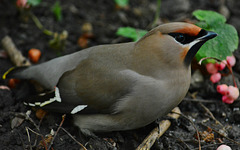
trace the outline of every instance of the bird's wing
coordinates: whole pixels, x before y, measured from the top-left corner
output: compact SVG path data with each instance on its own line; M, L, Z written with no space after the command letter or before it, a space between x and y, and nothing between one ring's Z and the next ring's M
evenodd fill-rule
M87 105L91 108L104 113L108 113L112 111L115 103L121 98L127 95L131 90L132 85L135 81L120 73L121 70L127 69L130 62L129 53L131 49L132 44L127 44L128 49L125 50L123 45L115 46L113 50L112 47L107 47L103 50L98 51L93 54L89 53L89 57L79 63L75 69L68 71L63 74L59 80L57 87L59 88L61 96L64 102L79 105Z
M134 43L127 43L125 44L105 45L93 47L85 50L51 60L42 64L21 69L17 69L9 73L9 77L12 77L36 80L47 88L53 90L53 91L41 97L27 100L26 103L32 105L39 106L43 104L52 104L50 105L44 105L45 108L50 107L54 107L53 103L57 103L56 111L65 112L60 110L67 106L80 107L80 109L91 110L85 112L99 111L103 113L111 112L113 107L117 100L124 96L129 92L132 82L125 77L119 74L120 71L127 68L131 60L131 55L129 54L134 47ZM61 103L56 99L57 91L58 91L61 98ZM57 89L54 90L56 85ZM88 106L87 108L83 106Z

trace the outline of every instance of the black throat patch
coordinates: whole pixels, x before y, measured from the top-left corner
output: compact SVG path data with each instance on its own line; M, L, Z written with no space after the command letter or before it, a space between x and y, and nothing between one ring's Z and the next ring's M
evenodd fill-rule
M175 40L183 45L189 44L190 43L197 39L206 35L207 35L207 31L203 29L202 29L197 36L192 36L187 34L177 33L169 33L169 35L173 37ZM184 59L184 64L188 67L191 63L192 60L200 48L206 41L204 40L202 41L200 41L191 47L187 53Z
M206 41L204 40L202 41L200 41L191 47L188 52L184 59L184 64L188 67L191 63L191 62L198 51L201 47L207 40ZM207 31L203 29L202 29L197 36L194 37L194 41L195 40L198 38L205 36L207 33Z
M189 67L188 66L192 63L191 62L198 51L201 47L206 41L202 41L200 42L199 42L192 46L187 53L187 54L184 59L184 62L185 66Z

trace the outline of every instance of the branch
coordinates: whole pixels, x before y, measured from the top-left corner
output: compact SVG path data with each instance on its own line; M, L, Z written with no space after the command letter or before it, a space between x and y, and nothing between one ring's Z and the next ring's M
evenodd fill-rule
M16 47L12 40L9 36L5 36L2 40L1 42L3 46L3 47L8 54L12 62L17 66L30 66L31 64L22 54Z
M159 123L159 127L154 128L150 133L144 140L136 149L137 150L146 150L150 149L157 139L158 139L166 132L169 127L170 127L171 123L169 120L163 120ZM168 116L174 118L174 119L178 119L180 116L181 112L179 108L177 107L176 107L171 111L174 113L169 113Z
M62 126L66 116L66 115L65 113L62 117L62 120L57 130L54 135L53 139L52 139L50 144L47 150L50 150L51 146L52 146L53 142L55 139L61 127Z

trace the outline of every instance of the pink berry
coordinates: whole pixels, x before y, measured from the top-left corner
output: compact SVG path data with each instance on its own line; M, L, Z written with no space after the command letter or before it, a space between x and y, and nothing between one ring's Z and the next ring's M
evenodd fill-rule
M218 72L218 68L212 63L208 63L207 65L206 63L206 68L208 72L208 73L213 74Z
M27 4L27 0L17 0L16 3L17 7L22 8L29 8L29 5Z
M227 56L227 58L226 59L228 64L232 67L234 66L236 62L236 58L232 55L233 56Z
M218 63L215 64L216 68L220 71L221 71L226 67L227 61L225 60L223 60L220 64Z
M239 89L238 88L233 86L229 86L228 91L226 95L230 98L234 100L236 100L239 96Z
M230 147L224 144L220 145L217 149L218 150L232 150Z
M223 95L226 95L228 91L228 86L225 84L221 84L223 85L218 85L217 88L217 92Z
M210 80L214 83L215 83L219 82L221 78L221 74L218 72L216 73L211 75Z
M231 104L234 102L234 99L231 98L226 95L223 95L222 98L222 100L224 103Z

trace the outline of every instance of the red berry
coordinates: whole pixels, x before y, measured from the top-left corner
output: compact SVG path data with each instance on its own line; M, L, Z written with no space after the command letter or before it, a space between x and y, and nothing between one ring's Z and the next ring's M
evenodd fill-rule
M218 72L216 73L211 75L210 80L214 83L215 83L219 82L221 78L221 74Z
M41 56L41 51L38 49L33 48L28 51L28 56L30 60L34 63L37 63L39 60Z
M217 88L217 92L223 95L226 95L228 91L228 86L225 84L221 84L223 85L218 85Z
M226 67L227 61L225 60L223 60L220 64L218 63L215 64L216 68L220 71L221 71Z
M9 78L8 85L10 88L15 88L20 81L21 80L15 79L10 79Z
M208 72L208 73L213 74L218 72L218 68L212 63L208 63L207 65L206 63L206 68Z
M222 98L222 100L224 103L231 104L234 102L234 99L231 98L226 95L223 95Z
M239 96L239 89L238 88L233 86L229 86L228 91L226 95L230 98L234 100L236 100Z
M234 66L236 62L236 58L232 55L233 56L227 56L227 58L226 59L228 64L232 67Z

